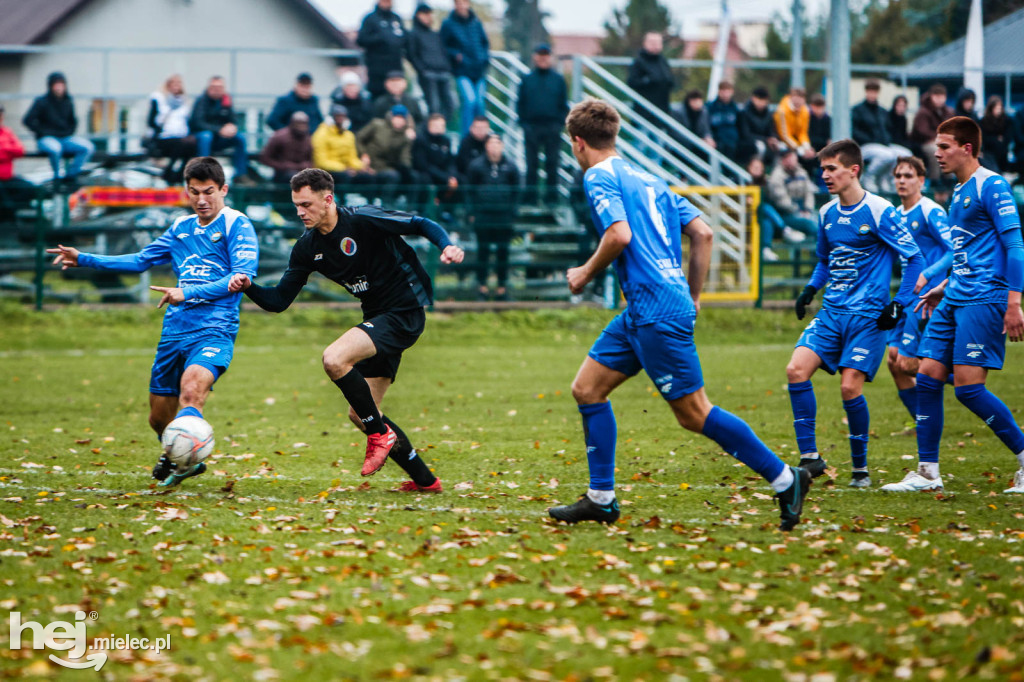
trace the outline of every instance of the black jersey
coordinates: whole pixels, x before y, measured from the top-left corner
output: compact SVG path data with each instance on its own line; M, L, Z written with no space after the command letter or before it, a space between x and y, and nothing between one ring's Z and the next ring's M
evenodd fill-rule
M312 272L318 272L342 286L360 300L364 316L368 318L384 312L420 308L431 304L433 294L430 280L414 251L400 235L426 236L440 250L453 243L441 226L429 219L371 206L352 208L338 206L338 224L326 236L315 229L309 229L298 239L291 253L288 267L277 286L271 287L251 286L245 293L263 309L278 312L285 310L300 292Z

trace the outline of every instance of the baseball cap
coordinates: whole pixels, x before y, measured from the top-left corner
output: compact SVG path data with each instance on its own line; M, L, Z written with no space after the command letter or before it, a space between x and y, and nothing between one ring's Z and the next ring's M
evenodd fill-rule
M397 104L392 107L390 111L391 116L408 116L409 112L407 107L401 104Z

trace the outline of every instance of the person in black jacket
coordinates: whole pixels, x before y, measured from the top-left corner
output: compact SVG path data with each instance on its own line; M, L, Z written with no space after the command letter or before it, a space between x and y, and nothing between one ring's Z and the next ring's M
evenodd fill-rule
M449 203L455 198L459 183L454 156L451 149L451 141L446 132L447 123L441 114L431 114L424 129L415 139L412 146L412 165L420 180L434 187L438 200L444 203Z
M303 112L308 116L310 127L313 131L322 123L323 119L318 97L313 92L313 80L311 74L303 72L298 75L293 90L277 99L270 114L266 117L266 124L274 131L280 130L289 125L293 114L297 112Z
M346 108L353 133L358 133L373 117L373 109L369 94L363 87L363 82L359 75L352 71L347 71L341 76L339 86L332 91L331 96L332 104L340 104Z
M378 0L375 10L365 16L357 36L357 44L364 49L364 59L367 67L368 77L367 89L373 99L385 93L384 82L389 72L403 70L402 59L407 41L406 32L401 19L392 9L393 0Z
M420 3L416 8L412 29L409 33L407 52L409 60L416 71L419 83L430 114L440 113L449 121L454 112L454 103L451 90L452 73L449 61L439 32L433 29L433 10L427 3Z
M739 158L746 159L756 155L762 158L766 166L771 163L779 144L774 118L769 108L769 94L766 88L759 86L753 90L750 98L738 118L738 128L739 132L738 151Z
M393 107L399 105L404 106L408 111L415 125L421 125L425 121L421 100L408 92L408 82L403 71L393 71L387 75L385 82L385 92L373 101L373 118L387 118Z
M877 102L881 84L872 78L865 83L865 100L851 109L852 138L860 145L865 167L862 171L862 182L868 191L877 192L887 189L894 191L892 176L892 171L898 158L911 155L910 150L892 143L889 131L889 112Z
M549 45L543 42L535 48L533 54L534 69L520 82L517 104L517 114L524 133L526 172L527 202L532 203L536 201L538 194L539 155L543 146L547 184L545 199L550 203L557 203L558 197L561 139L564 122L569 110L567 86L564 77L553 68L553 56Z
M456 164L458 172L463 175L467 173L469 165L475 160L484 154L486 141L491 134L490 124L487 116L478 116L473 120L468 134L463 137L460 143L456 159Z
M670 94L675 85L675 80L669 64L663 55L663 36L656 32L650 32L644 35L642 47L630 65L627 80L627 85L663 112L669 113ZM646 106L636 102L633 107L646 118L656 120L655 116L649 112Z
M73 183L94 151L94 146L88 139L75 135L77 123L73 100L68 93L66 79L62 72L52 72L47 79L47 93L36 98L28 111L23 118L23 125L36 135L38 149L48 156L53 169L55 182L60 181L60 166L62 157L66 152L74 155L65 172L64 180L69 183Z
M731 82L721 81L718 87L718 97L706 106L710 130L718 151L734 161L739 161L738 152L739 132L738 128L739 108L733 99L734 88Z
M896 96L889 111L889 122L888 129L891 143L910 149L911 145L908 132L908 119L906 114L908 106L908 100L906 96L901 94Z
M203 94L199 96L194 104L189 123L190 132L195 136L198 156L211 156L214 152L232 149L232 163L236 182L245 177L248 169L247 137L238 128L230 96L226 92L224 79L219 76L212 76Z
M486 300L491 296L487 285L491 249L494 249L495 270L497 287L494 293L499 300L508 300L507 283L508 279L509 245L514 233L514 226L520 189L520 173L515 164L505 157L502 138L497 135L489 135L485 143L485 154L470 164L466 180L471 200L471 218L477 238L477 266L478 296L479 300Z

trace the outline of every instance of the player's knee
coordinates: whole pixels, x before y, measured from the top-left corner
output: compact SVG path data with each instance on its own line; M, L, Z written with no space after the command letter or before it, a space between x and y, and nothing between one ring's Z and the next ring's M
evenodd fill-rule
M853 400L862 394L862 385L860 382L844 380L841 381L841 396L844 401Z
M352 369L353 365L338 354L328 349L324 351L322 358L323 366L326 373L332 378L339 378Z
M798 383L807 380L806 373L803 367L794 360L791 360L786 368L786 375L789 383Z
M595 404L593 403L603 402L604 396L601 396L599 391L595 390L594 387L586 385L578 380L574 380L571 389L573 397L578 405Z
M706 419L706 414L700 411L692 409L675 410L675 415L680 426L689 431L697 433L701 433Z
M916 377L920 367L920 359L901 356L898 356L898 362L899 370L904 374L911 377Z

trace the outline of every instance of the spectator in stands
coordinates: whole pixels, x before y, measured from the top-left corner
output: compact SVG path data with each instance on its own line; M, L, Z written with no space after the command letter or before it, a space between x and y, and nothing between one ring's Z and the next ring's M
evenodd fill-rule
M694 89L686 94L682 108L674 115L680 124L702 139L708 147L715 148L715 142L711 135L708 113L704 106L704 99L701 91Z
M775 111L775 121L779 139L782 144L796 152L801 159L813 159L815 153L810 143L809 134L810 111L806 103L806 93L804 89L799 87L792 87L788 95L783 97Z
M25 152L23 145L11 129L4 125L5 108L0 103L0 223L7 222L13 219L19 207L28 207L34 192L34 185L13 174L14 160L23 156Z
M491 134L490 124L487 116L477 116L471 124L468 134L463 137L460 143L456 159L457 171L464 176L467 174L469 165L475 160L484 154L486 141Z
M234 172L234 182L247 182L248 163L247 142L245 134L238 129L230 96L226 92L224 78L216 75L209 80L206 90L195 101L189 123L190 133L195 136L198 156L209 156L216 152L231 149Z
M997 96L990 96L984 114L980 122L982 133L982 152L987 162L986 166L1000 173L1009 170L1008 154L1009 146L1012 136L1012 122L1005 112L1002 99Z
M764 163L760 156L754 155L747 162L746 169L751 179L749 184L760 188L760 195L756 214L760 232L761 258L763 262L776 262L781 259L772 248L775 234L784 228L784 224L781 218L768 202L767 189L767 177Z
M367 154L359 154L355 135L352 131L347 109L343 105L333 104L330 110L331 118L323 122L313 134L311 140L313 152L313 166L330 172L335 180L336 186L370 183L374 180L370 165L370 160Z
M975 92L968 88L961 88L958 93L955 107L954 108L954 115L967 117L978 123L979 120L976 110L976 105L977 97Z
M860 145L865 167L861 175L865 189L874 192L886 190L893 191L892 171L898 157L911 155L910 150L891 143L889 131L889 112L877 102L881 84L876 80L871 79L865 83L865 99L851 110L852 138Z
M809 104L810 114L808 130L808 137L812 148L816 153L829 144L832 140L831 118L826 109L826 100L822 94L816 93L810 99Z
M378 183L382 185L409 184L413 182L411 153L414 134L409 124L409 111L402 105L397 105L392 108L387 118L375 118L356 134L357 145L369 158L371 170L376 174Z
M549 203L556 203L558 198L561 140L565 119L569 111L567 86L564 77L553 66L553 57L550 45L543 43L536 46L533 52L533 69L520 83L516 108L517 114L524 133L524 138L528 202L535 203L539 194L539 155L542 150L545 158L546 186L545 200Z
M740 114L738 123L739 135L739 157L748 159L754 155L759 155L766 164L771 162L779 145L778 137L773 117L769 107L769 94L766 88L759 86L754 89L748 102Z
M451 149L451 141L446 133L447 123L442 114L430 114L423 133L418 135L412 146L412 166L421 181L433 187L439 200L443 203L449 203L455 198L459 185L459 180L454 155Z
M331 94L332 104L340 104L346 108L352 131L357 134L373 117L372 103L368 92L364 90L362 81L357 73L350 71L344 73L341 77L339 86Z
M161 89L151 94L147 123L150 134L148 145L154 155L168 158L168 163L164 170L163 177L168 184L174 184L182 181L184 164L196 154L196 139L189 134L189 119L191 112L191 104L186 96L182 76L173 73L165 82Z
M1013 182L1014 185L1024 184L1024 107L1018 107L1012 119L1012 131L1015 162L1013 166L1017 173L1017 177Z
M47 93L36 98L28 111L23 118L23 125L36 135L38 149L47 155L54 172L54 183L59 182L61 161L64 154L69 153L74 156L65 172L63 180L72 185L95 150L94 145L88 139L75 135L78 123L73 101L68 92L66 78L62 72L52 72L47 77Z
M408 57L414 68L430 114L440 113L449 121L454 113L454 104L451 89L452 71L439 31L433 30L433 10L427 3L420 3L415 11L412 29L409 34L409 41L407 51Z
M733 161L738 161L738 146L739 138L738 121L740 109L733 99L734 87L730 81L720 81L718 88L717 98L707 105L708 118L711 134L718 150Z
M891 143L907 149L911 148L911 144L908 132L908 121L906 113L908 108L908 101L907 97L901 94L896 96L893 101L892 107L889 111L888 128Z
M288 126L277 131L269 138L260 156L260 161L274 170L273 182L277 184L285 184L290 182L292 176L299 171L313 166L313 150L310 137L309 117L305 112L297 111L292 114Z
M373 101L373 118L386 118L394 106L402 105L408 110L414 125L418 126L424 122L421 103L419 99L408 92L408 82L403 71L393 71L387 75L385 82L385 92Z
M630 65L626 84L664 113L670 113L670 95L675 86L675 80L670 66L663 54L664 39L661 33L649 32L644 35L641 49ZM657 121L655 116L649 112L646 106L636 102L633 107L646 118Z
M801 243L807 236L815 237L817 232L817 221L815 217L815 198L816 186L800 163L795 150L787 148L780 151L776 165L768 176L767 187L768 204L777 212L782 221L782 238L791 243Z
M940 124L954 115L952 109L946 104L947 90L942 84L936 83L931 86L926 94L921 98L920 107L914 119L910 137L913 147L914 153L925 161L928 167L928 179L934 183L941 178L941 172L934 154L936 150L935 144L937 129Z
M510 242L514 235L514 224L517 214L520 189L520 172L516 165L504 155L504 143L499 135L488 135L485 144L485 154L472 162L469 167L467 179L470 195L470 219L474 226L477 239L477 266L478 300L490 299L490 292L487 285L490 255L493 246L494 252L496 283L495 295L498 300L508 300L507 286Z
M455 76L460 98L460 135L466 134L474 118L485 113L486 72L489 64L489 41L482 23L471 9L469 0L454 0L454 10L443 23L441 29L441 36Z
M319 98L313 93L313 79L309 73L303 72L297 76L295 85L292 91L277 98L271 112L266 119L266 123L272 130L277 131L289 125L294 113L300 111L307 115L310 128L315 129L324 121L320 108Z
M356 42L364 51L364 61L367 67L368 79L367 88L372 100L385 93L385 80L389 73L403 70L402 58L406 47L407 39L406 32L401 19L392 9L393 4L392 0L378 0L374 10L364 17L358 33Z

